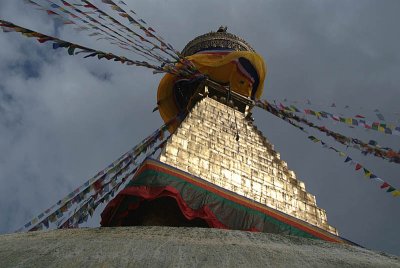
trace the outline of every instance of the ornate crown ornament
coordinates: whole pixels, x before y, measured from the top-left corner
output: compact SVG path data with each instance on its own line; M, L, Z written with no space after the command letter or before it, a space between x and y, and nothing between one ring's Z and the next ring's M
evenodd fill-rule
M226 48L231 49L237 51L251 51L255 52L255 50L243 39L233 34L227 32L227 27L221 26L217 32L211 32L197 37L188 43L182 51L182 55L186 57L194 54L201 51L209 49L220 48Z

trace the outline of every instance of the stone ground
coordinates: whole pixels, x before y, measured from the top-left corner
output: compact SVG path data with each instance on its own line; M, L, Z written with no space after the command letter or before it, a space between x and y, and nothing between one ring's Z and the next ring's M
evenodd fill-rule
M53 231L0 235L0 267L400 267L400 258L383 253L376 252L357 247L289 236L285 236L272 234L197 228L141 227L120 227L116 228L100 228L57 230Z

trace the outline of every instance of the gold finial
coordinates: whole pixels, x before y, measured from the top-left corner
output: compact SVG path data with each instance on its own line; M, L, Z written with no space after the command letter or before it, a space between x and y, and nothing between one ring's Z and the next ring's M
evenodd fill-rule
M227 26L220 26L217 32L212 32L201 35L197 37L188 43L182 51L182 55L189 56L203 50L210 49L221 48L225 48L237 51L254 51L254 49L243 39L231 33L227 33Z
M217 32L227 32L227 26L220 26Z

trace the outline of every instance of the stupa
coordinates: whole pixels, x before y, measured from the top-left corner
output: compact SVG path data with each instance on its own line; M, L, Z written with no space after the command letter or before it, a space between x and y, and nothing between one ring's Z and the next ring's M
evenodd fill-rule
M307 192L305 186L288 167L274 147L254 125L251 112L255 101L261 96L266 72L264 61L246 41L235 35L227 32L226 27L222 27L216 32L211 32L197 37L188 43L181 53L204 75L190 79L182 79L177 75L168 74L161 80L158 91L158 109L165 123L180 117L169 129L172 134L157 160L149 159L144 162L134 177L127 185L107 206L102 214L101 226L133 226L142 225L207 227L289 234L338 242L350 243L344 239L340 238L336 229L328 224L326 212L317 206L315 196Z

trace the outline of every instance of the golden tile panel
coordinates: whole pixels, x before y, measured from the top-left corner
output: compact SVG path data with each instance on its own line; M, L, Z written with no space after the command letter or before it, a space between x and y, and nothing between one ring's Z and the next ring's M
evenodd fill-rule
M200 177L227 189L305 221L331 232L337 234L336 229L328 225L325 210L318 208L316 204L315 196L306 192L304 182L297 179L293 171L289 170L285 161L280 160L280 154L274 151L274 147L251 122L246 120L243 114L211 98L205 98L199 101L168 141L159 158L160 161ZM236 132L238 131L240 139L236 142Z

